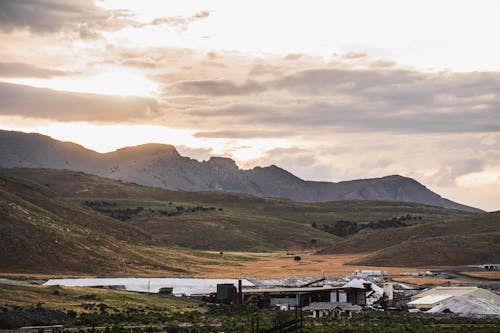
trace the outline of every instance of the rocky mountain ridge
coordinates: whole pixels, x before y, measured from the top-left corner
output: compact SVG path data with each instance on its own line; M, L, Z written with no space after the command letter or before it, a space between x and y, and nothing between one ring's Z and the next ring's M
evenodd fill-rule
M220 191L244 193L264 197L279 197L301 202L318 202L344 200L389 200L419 203L479 213L478 209L459 204L441 197L413 179L397 175L393 175L380 178L345 181L336 183L328 182L305 181L285 170L273 165L266 167L257 167L247 170L241 170L230 158L213 157L206 161L199 161L180 155L173 145L149 144L122 148L112 152L101 154L74 143L62 142L40 134L6 131L0 131L0 167L7 168L19 167L34 168L66 169L94 174L103 177L150 186L177 190L200 191Z

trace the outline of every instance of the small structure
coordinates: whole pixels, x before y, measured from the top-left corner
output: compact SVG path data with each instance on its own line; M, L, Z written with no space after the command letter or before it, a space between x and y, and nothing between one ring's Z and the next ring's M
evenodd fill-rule
M172 295L173 291L173 288L171 287L160 287L158 293L161 295Z
M232 303L236 303L238 298L238 292L234 284L230 283L226 283L224 284L217 284L216 301L222 303L228 304Z
M354 305L350 303L342 302L315 302L303 308L303 311L307 311L312 312L311 318L325 318L327 317L340 319L342 317L352 318L352 313L357 313L361 311L362 307L358 305Z
M340 287L335 287L330 297L330 302L345 302L359 305L363 306L375 300L375 301L382 297L383 289L370 282L362 279L354 279ZM370 298L370 302L368 302L368 298Z
M483 267L482 268L486 270L493 271L500 271L500 264L485 264L481 266Z
M428 310L456 296L470 296L478 299L482 299L498 303L500 304L500 296L493 293L488 290L476 287L437 287L416 295L412 297L412 301L408 303L408 306L414 308L424 311Z
M354 273L355 276L378 276L387 275L387 272L383 272L379 270L355 270Z
M384 296L388 299L386 300L392 301L394 298L394 291L393 284L391 283L384 283L383 290L383 296Z

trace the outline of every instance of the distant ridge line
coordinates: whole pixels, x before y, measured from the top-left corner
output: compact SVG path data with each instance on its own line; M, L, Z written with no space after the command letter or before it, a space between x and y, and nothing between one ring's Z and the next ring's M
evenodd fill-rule
M199 161L180 155L174 146L165 144L151 143L135 146L121 148L113 152L99 153L72 142L63 142L41 134L0 130L0 167L9 168L19 167L32 168L67 169L138 184L175 190L202 191L218 191L242 193L263 197L272 197L285 198L300 202L318 202L348 200L387 200L418 203L471 212L482 212L482 210L451 201L431 191L414 179L397 175L393 175L377 178L343 181L335 183L324 181L306 181L275 165L244 170L240 169L232 159L220 157L212 157L206 161Z

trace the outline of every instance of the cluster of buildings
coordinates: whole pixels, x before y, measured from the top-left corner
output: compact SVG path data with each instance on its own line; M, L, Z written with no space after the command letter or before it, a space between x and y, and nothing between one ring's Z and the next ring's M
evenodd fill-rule
M143 292L170 294L198 299L206 302L249 305L286 311L290 310L301 309L314 318L333 317L331 318L351 317L353 313L365 310L374 311L400 311L436 313L451 313L468 316L500 316L500 296L489 290L476 287L440 287L424 290L401 283L386 283L382 272L370 272L370 274L364 274L365 280L358 275L327 278L310 278L275 280L249 279L212 279L190 278L144 278L122 279L63 279L47 281L46 285L55 285L101 287Z

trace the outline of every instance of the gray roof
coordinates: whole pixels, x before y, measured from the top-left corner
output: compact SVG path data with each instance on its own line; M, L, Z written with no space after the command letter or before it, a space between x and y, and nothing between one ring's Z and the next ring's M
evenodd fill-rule
M307 306L302 309L307 311L320 310L334 310L338 308L339 309L346 311L359 311L363 308L362 307L358 305L354 305L350 303L342 302L315 302Z
M298 293L305 292L303 293L312 292L316 292L331 291L335 288L331 287L278 287L274 288L253 288L243 289L242 293L245 294L268 293Z

